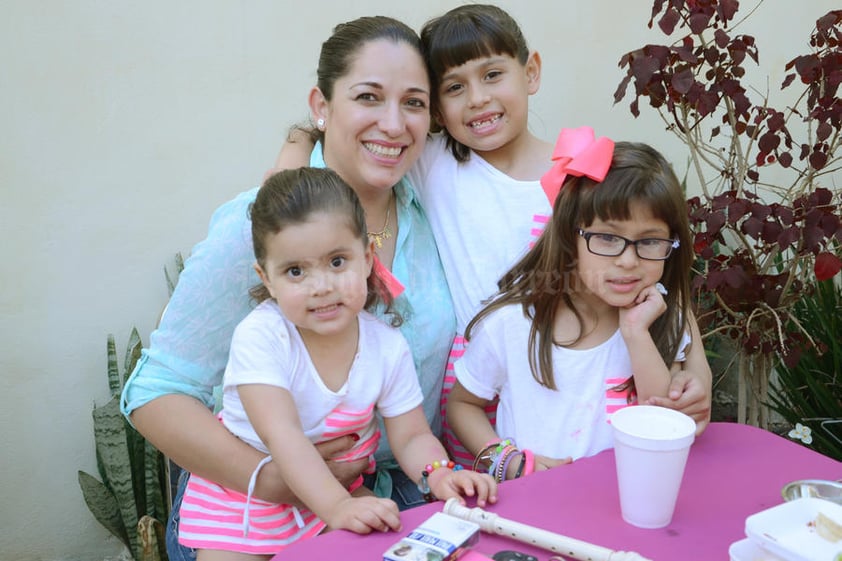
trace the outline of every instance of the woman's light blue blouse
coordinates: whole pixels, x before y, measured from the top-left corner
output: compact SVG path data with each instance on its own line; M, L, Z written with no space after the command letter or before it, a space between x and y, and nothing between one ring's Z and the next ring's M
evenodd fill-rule
M254 306L247 291L260 282L253 268L254 258L248 210L259 188L253 188L218 208L211 219L207 238L195 246L188 259L159 326L150 336L150 341L124 388L121 403L122 412L127 416L135 409L162 395L176 393L192 396L210 407L214 407L213 388L221 383L234 328ZM392 273L406 288L394 303L404 320L400 330L409 343L423 394L425 414L435 434L440 434L439 400L443 376L455 329L455 315L440 260L428 222L411 185L404 179L395 186L398 214L398 229ZM391 458L387 440L383 437L377 459ZM311 166L325 167L318 145L311 159Z

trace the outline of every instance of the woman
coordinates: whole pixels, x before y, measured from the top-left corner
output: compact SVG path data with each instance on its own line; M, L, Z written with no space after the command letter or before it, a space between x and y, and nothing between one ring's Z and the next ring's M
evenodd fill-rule
M417 34L404 24L387 17L365 17L337 26L332 36L323 44L317 72L318 81L309 98L323 142L313 155L313 164L330 166L355 189L365 209L367 224L380 264L392 274L403 290L394 302L404 320L401 329L410 346L424 395L424 412L435 433L439 432L438 404L443 372L456 326L449 294L430 228L412 189L402 177L422 152L429 125L430 84ZM252 267L254 260L247 211L258 189L251 189L219 208L211 219L208 237L193 249L160 325L123 391L122 409L142 434L184 469L245 493L250 476L264 456L229 433L211 413L213 387L221 381L233 330L252 308L247 291L260 282ZM377 454L380 478L367 478L366 484L404 508L424 501L416 487L399 469L391 468L388 444L384 442ZM366 466L364 462L333 463L329 459L351 447L350 436L319 446L334 475L347 487ZM296 502L270 462L257 478L254 496L273 502Z

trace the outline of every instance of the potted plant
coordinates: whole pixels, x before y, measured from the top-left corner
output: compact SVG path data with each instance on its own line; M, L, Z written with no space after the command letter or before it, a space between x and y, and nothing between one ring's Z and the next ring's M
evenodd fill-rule
M758 47L753 36L732 33L739 6L738 0L654 0L649 22L668 36L678 31L679 39L667 45L649 44L624 54L618 65L627 72L614 94L618 103L631 91L630 112L638 117L642 100L658 113L668 129L687 146L689 160L688 183L701 194L688 199L697 259L692 286L704 337L721 337L738 349L738 421L768 427L768 398L770 374L781 358L788 367L797 364L802 347L816 345L810 333L792 312L799 298L816 290L817 282L834 277L842 267L839 254L842 244L841 197L830 176L840 169L842 106L838 93L842 74L842 10L834 10L820 17L809 39L809 52L794 57L786 66L787 75L780 88L802 88L794 103L782 109L774 108L768 95L752 91L743 84L748 62L758 63Z
M133 328L127 345L123 373L120 372L114 338L111 334L107 338L108 380L111 396L107 403L94 408L93 415L97 466L100 479L80 470L78 480L85 501L94 517L127 547L135 561L166 561L164 522L167 518L169 510L166 492L165 457L140 435L121 413L119 405L120 397L126 378L133 369L141 353L142 343L137 330Z
M171 507L175 483L172 463L131 425L120 410L120 399L127 378L133 372L142 352L143 344L137 329L132 327L121 373L113 334L107 337L107 376L111 396L107 404L94 407L93 416L96 459L99 479L81 470L76 472L83 497L93 516L108 530L124 544L135 561L167 561L165 526ZM175 253L173 273L165 265L164 273L170 296L174 290L185 261L180 253Z

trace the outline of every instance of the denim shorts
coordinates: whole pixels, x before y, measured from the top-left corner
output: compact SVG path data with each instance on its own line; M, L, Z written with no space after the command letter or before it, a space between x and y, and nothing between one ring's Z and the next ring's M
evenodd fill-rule
M416 507L426 503L416 483L409 478L400 468L388 469L391 476L392 482L392 491L391 498L397 505L401 511ZM374 473L369 475L364 475L364 485L372 490L374 485L375 477Z
M178 541L178 526L180 518L180 508L187 483L189 474L186 470L181 470L178 479L177 491L174 497L170 514L166 529L166 547L169 561L196 561L196 550L182 545Z

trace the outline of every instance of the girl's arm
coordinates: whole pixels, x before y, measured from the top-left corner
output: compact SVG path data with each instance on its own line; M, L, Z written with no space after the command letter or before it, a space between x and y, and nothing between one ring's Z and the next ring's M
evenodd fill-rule
M447 420L457 437L465 448L475 457L488 444L499 438L491 425L485 412L485 408L490 402L473 394L466 389L457 380L448 396L447 407ZM573 462L571 457L556 459L534 454L534 471L541 471ZM507 472L508 479L514 478L519 464L513 462Z
M422 471L426 471L426 466L436 461L447 460L447 453L438 438L434 436L428 425L422 409L419 405L405 414L383 418L390 446L396 459L404 472L418 484L422 478ZM476 497L478 506L484 506L497 500L496 482L488 475L466 470L455 471L441 466L428 475L428 483L435 497L441 500L460 496Z
M312 138L307 131L299 126L293 126L289 132L287 138L277 156L273 167L266 172L264 176L264 180L276 172L286 169L294 169L309 165L311 153L315 146Z
M672 379L671 365L667 365L661 356L649 331L651 325L666 309L665 301L654 285L642 290L632 307L619 309L619 320L620 330L629 352L636 390L639 403L643 403L655 396L666 396Z
M471 393L457 380L447 398L446 414L448 423L463 446L474 456L488 443L499 437L491 425L485 412L485 408L490 402Z
M261 440L268 448L273 458L269 465L276 464L282 478L301 501L333 529L343 528L359 533L401 529L397 505L389 499L380 499L372 496L354 497L338 482L302 429L294 400L288 391L280 387L263 384L248 384L237 386L241 401L250 421Z
M681 365L681 369L673 375L667 397L652 397L647 403L676 409L692 417L696 422L697 427L696 434L701 434L710 422L712 394L712 374L703 345L699 328L695 317L691 315L687 323L687 328L691 335L691 344L685 351L686 359Z

